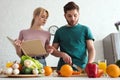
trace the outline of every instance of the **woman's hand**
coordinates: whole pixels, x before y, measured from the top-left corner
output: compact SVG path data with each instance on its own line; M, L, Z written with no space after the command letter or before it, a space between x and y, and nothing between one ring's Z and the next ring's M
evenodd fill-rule
M13 41L15 42L13 43L17 46L15 46L17 55L20 57L24 54L23 53L21 49L21 44L23 42L17 39Z
M49 54L54 53L52 52L56 49L54 47L49 45L46 50L48 54L49 52Z
M15 45L20 47L22 42L23 41L17 39L14 41Z
M72 60L70 56L66 53L62 52L63 56L62 54L62 59L63 59L65 63L72 64Z

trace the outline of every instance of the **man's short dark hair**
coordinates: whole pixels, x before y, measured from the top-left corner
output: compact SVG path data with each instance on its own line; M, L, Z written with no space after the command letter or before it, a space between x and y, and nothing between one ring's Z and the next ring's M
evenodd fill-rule
M72 2L68 2L64 7L64 12L65 14L68 10L72 10L77 9L78 12L79 10L79 6L73 2L71 1Z

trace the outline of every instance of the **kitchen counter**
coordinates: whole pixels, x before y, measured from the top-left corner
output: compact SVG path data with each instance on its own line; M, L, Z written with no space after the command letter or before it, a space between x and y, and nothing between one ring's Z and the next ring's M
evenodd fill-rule
M19 78L11 78L4 75L0 75L0 80L89 80L93 79L98 80L103 80L101 79L105 80L109 80L107 79L112 80L120 80L120 78L112 78L108 77L94 78L89 78L86 76L76 76L68 77L64 77L50 76L46 76L34 77L22 78L23 77Z
M94 78L80 77L39 77L35 78L0 78L0 80L89 80L93 79L98 80L103 80L101 79L105 80L109 80L107 79L112 80L119 80L120 78Z

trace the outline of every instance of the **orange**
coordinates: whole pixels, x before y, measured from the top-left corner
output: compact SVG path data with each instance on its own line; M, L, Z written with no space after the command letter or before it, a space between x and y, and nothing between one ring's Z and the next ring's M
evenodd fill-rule
M104 72L104 70L102 69L98 69L98 73L97 76L98 78L103 76Z
M51 75L53 70L52 69L50 66L44 66L45 74L44 72L45 76L50 76Z
M112 64L108 65L108 66L106 70L106 73L111 77L116 78L114 77L119 77L120 73L120 68L115 64Z
M72 76L73 70L71 66L67 64L63 65L60 69L60 75L64 77L68 77Z

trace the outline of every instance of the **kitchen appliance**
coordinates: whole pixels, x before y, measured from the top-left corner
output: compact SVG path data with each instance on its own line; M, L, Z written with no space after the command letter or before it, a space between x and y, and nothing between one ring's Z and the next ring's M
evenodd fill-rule
M103 43L104 53L104 57L107 61L107 63L108 65L114 63L118 60L120 59L120 33L112 33L110 34L103 39Z

